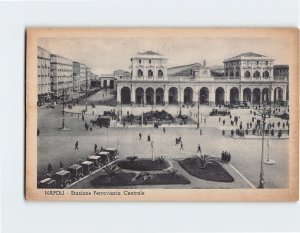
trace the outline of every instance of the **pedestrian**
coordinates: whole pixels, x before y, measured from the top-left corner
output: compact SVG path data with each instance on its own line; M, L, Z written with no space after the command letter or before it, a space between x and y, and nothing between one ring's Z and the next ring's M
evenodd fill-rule
M139 132L139 140L141 140L142 136L141 132L140 134Z
M84 115L82 113L82 121L84 121Z
M219 117L219 123L221 121L221 117Z
M150 134L148 134L148 141L150 142L151 141Z
M163 133L167 132L166 131L165 127L163 127Z
M185 150L183 148L183 144L181 140L180 149L181 150Z
M222 136L225 136L225 130L223 128L222 132Z
M97 144L94 145L94 151L96 155L97 149Z
M78 148L79 144L78 139L75 143L75 150L79 150L79 146Z
M225 118L223 121L223 127L225 124Z
M202 135L202 128L200 128L200 135Z
M40 132L39 128L38 130L37 128L37 136L39 136Z
M197 153L202 153L202 150L200 144L198 144L197 151Z

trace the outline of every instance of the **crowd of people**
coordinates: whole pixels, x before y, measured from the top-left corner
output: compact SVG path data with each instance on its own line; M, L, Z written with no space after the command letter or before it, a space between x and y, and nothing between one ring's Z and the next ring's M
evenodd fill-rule
M224 127L229 121L230 126L235 127L230 130L230 136L237 136L244 137L248 135L254 135L258 136L267 135L281 137L285 133L289 136L289 120L283 120L278 118L267 121L262 121L261 113L256 109L250 109L250 117L249 121L245 122L242 121L239 115L234 116L230 114L230 115L223 117L219 117L219 121ZM276 116L274 115L282 110L279 108L275 108L266 113L266 119ZM223 128L222 133L224 137L226 134Z

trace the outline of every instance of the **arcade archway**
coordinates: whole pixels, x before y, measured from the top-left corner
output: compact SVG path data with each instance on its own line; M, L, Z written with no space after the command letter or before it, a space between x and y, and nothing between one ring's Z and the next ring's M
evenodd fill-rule
M209 103L209 89L206 87L204 87L200 89L199 98L200 104L204 104L208 105Z
M260 96L261 92L259 88L255 88L253 91L253 97L252 95L253 103L254 104L260 104Z
M164 100L164 92L163 88L157 88L156 91L155 95L157 96L155 96L156 100L156 104L162 105Z
M146 104L151 105L154 103L154 92L153 88L150 87L146 89Z
M140 87L139 86L136 90L136 104L143 104L144 102L144 89Z
M279 87L278 87L274 89L274 101L275 103L279 103L279 102L283 101L283 89Z
M225 96L224 94L225 92L223 88L221 87L220 87L216 89L215 94L215 104L218 105L223 105L224 103L224 96Z
M188 87L184 89L184 104L192 104L193 102L193 89L190 87Z
M270 96L270 92L269 88L264 88L262 91L262 103L267 103L268 104L270 100L269 98Z
M174 87L171 87L169 90L169 97L168 95L169 104L177 104L178 102L178 89Z
M130 104L131 102L131 91L129 87L123 87L121 90L121 103L124 104Z
M243 101L246 102L251 102L251 89L249 88L245 88L243 91Z
M230 89L230 104L238 104L239 102L239 92L238 88L234 87Z

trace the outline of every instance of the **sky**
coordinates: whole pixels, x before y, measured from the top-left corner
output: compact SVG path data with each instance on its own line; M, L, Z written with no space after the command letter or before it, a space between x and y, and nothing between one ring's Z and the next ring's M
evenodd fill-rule
M245 52L253 52L268 56L275 59L275 64L289 64L289 57L288 40L276 38L262 38L258 39L254 38L249 39L233 38L224 38L220 39L216 38L133 38L90 38L86 39L74 38L39 38L38 45L48 50L52 53L62 56L69 59L83 63L90 67L92 72L98 75L105 74L111 74L114 70L121 69L129 71L130 62L130 58L140 52L151 50L159 53L168 58L168 67L183 65L199 62L202 63L205 59L207 66L219 65L223 65L223 60L227 58L232 57Z

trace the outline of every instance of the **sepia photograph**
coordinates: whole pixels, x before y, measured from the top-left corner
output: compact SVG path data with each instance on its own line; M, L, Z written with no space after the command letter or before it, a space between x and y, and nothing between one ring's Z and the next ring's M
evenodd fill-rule
M26 199L31 200L57 200L142 201L287 201L298 200L298 37L299 31L295 29L228 29L172 28L84 29L29 28L27 32L26 53Z

